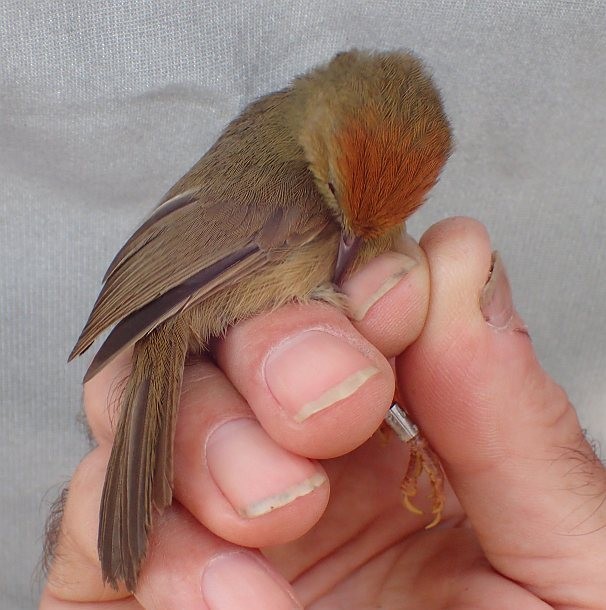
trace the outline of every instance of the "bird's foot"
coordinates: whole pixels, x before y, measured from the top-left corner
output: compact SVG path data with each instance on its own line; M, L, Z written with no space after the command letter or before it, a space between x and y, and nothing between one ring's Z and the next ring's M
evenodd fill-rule
M409 442L410 456L407 471L401 483L402 500L405 508L414 514L420 515L424 513L411 501L418 493L418 482L423 473L427 474L431 487L432 513L433 519L424 529L431 529L441 521L445 503L444 488L444 473L438 457L423 437L418 435Z

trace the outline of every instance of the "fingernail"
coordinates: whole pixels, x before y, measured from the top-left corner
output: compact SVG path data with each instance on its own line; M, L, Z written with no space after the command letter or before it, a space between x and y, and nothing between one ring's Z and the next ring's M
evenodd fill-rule
M254 419L243 418L226 422L213 431L206 444L206 459L211 476L228 501L240 515L246 518L254 518L268 513L312 492L326 482L326 477L310 460L287 451L272 440Z
M299 423L355 393L367 380L380 372L364 355L342 339L326 332L312 330L288 339L271 352L265 363L265 378L271 393L283 409Z
M299 610L303 607L297 602L289 589L289 585L278 576L273 574L248 552L236 552L220 554L209 561L202 576L202 596L208 610L241 610L245 608L249 610Z
M492 255L490 274L489 278L482 291L480 298L480 309L487 323L492 327L498 330L513 330L527 332L527 327L521 319L514 308L510 283L500 254L495 250Z
M418 261L408 255L398 252L387 252L371 260L360 270L344 282L341 287L343 291L349 298L350 315L354 319L359 321L363 319L374 304L399 283L401 279L417 265Z

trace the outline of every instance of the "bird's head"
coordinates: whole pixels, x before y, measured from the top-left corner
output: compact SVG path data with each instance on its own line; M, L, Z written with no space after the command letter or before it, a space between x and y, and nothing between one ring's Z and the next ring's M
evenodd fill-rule
M407 53L394 52L378 53L351 51L338 55L327 64L294 81L293 91L300 101L299 141L324 200L341 224L345 236L349 239L365 240L379 237L400 226L411 213L422 204L429 189L434 185L451 149L451 134L439 95L418 59Z

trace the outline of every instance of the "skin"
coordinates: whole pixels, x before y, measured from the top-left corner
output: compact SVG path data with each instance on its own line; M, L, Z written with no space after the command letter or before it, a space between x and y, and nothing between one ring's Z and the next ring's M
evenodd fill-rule
M309 608L313 610L375 608L573 610L602 608L606 593L606 502L606 472L584 439L577 417L563 390L540 368L527 335L508 325L499 330L485 320L478 305L491 260L491 246L484 227L468 219L450 219L431 228L420 242L425 255L409 242L401 248L420 262L368 309L362 320L352 323L333 308L317 304L289 306L236 325L217 346L218 366L205 362L188 367L177 426L175 466L175 503L158 522L136 596L103 586L96 551L97 508L113 433L105 408L115 380L122 377L130 365L126 355L85 386L85 407L98 446L82 461L71 483L55 558L40 606L41 610L88 608L100 610L219 608ZM441 457L451 485L444 523L434 530L424 531L425 519L406 513L399 505L397 488L407 457L402 444L370 437L387 405L394 385L384 358L396 355L396 376L407 405ZM283 413L319 381L306 367L295 369L291 393L267 389L272 375L257 372L267 353L276 355L269 363L284 375L289 366L288 352L276 348L301 331L320 328L345 339L344 357L323 363L329 382L341 379L347 362L358 364L360 350L380 370L348 397L297 425ZM288 471L302 474L325 472L330 482L258 518L244 518L233 508L259 484L255 472L278 479ZM261 454L246 456L253 469L244 477L234 452L221 468L222 491L208 471L209 458L230 436L213 442L231 422L242 427L260 425L254 442L285 453L268 468ZM377 275L392 276L397 256L383 255L345 285L354 303L364 303L375 292ZM232 596L246 586L246 605ZM312 363L318 353L306 353Z

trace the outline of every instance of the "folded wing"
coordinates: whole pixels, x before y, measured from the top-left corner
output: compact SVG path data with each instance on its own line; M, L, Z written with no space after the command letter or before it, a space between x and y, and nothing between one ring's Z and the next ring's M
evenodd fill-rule
M212 292L253 272L269 260L286 254L291 247L314 239L330 221L320 201L320 196L310 182L298 180L298 192L269 203L248 198L243 201L221 201L190 191L172 198L158 207L125 244L106 272L105 283L86 324L70 356L70 360L88 349L100 333L117 323L93 361L85 379L91 378L123 349L143 336L160 323Z

